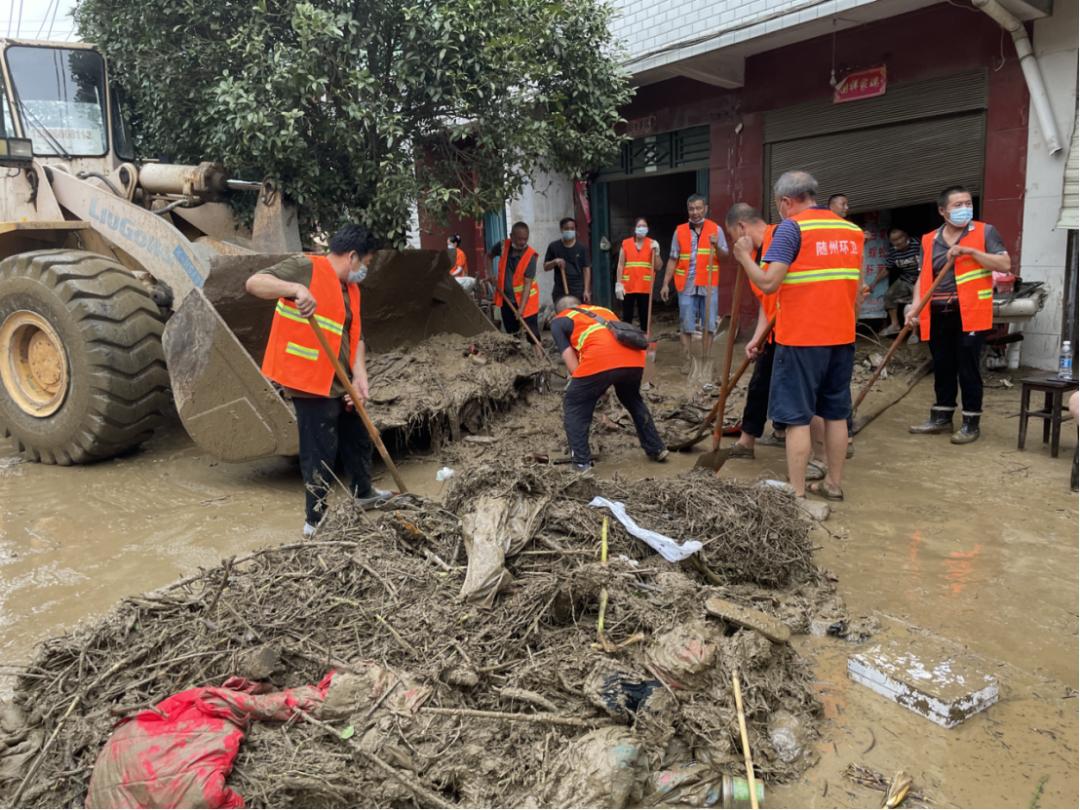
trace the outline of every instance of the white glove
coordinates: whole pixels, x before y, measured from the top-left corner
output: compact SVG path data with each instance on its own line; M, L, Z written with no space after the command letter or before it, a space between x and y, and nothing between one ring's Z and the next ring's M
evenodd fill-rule
M618 300L623 300L625 296L625 287L621 282L617 282L615 286L615 295Z

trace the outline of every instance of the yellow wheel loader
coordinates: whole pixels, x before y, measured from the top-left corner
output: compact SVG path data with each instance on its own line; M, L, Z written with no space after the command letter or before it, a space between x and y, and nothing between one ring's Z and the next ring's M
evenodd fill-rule
M0 39L2 130L0 134L0 429L28 459L62 465L113 457L147 440L171 401L195 444L220 459L234 461L297 453L294 411L259 370L275 304L245 295L247 276L302 248L295 214L271 181L253 182L232 179L220 164L179 165L135 161L116 95L110 90L104 57L90 45ZM380 352L442 332L474 335L493 327L448 274L449 258L444 251L382 251L364 283L363 320L368 345ZM227 201L230 194L258 194L252 228L242 228Z

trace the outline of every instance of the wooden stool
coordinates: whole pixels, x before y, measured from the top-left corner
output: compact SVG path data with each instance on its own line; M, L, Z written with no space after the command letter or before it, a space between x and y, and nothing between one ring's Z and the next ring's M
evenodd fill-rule
M1061 379L1054 377L1031 377L1022 380L1021 407L1018 440L1018 449L1024 450L1027 432L1028 418L1043 418L1043 443L1051 442L1051 456L1055 458L1059 456L1060 430L1064 409L1064 394L1078 389L1078 381ZM1044 406L1042 410L1031 411L1030 400L1033 390L1044 392Z

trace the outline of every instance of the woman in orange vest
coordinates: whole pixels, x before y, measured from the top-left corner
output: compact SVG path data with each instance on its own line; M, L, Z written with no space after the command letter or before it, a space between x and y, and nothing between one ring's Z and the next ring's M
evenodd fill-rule
M602 307L583 304L574 296L565 296L556 303L557 313L550 326L554 341L571 376L564 399L564 424L574 467L580 471L586 471L592 466L589 435L596 404L606 391L613 386L617 397L632 417L641 447L652 461L662 462L667 459L668 451L659 435L640 390L645 360L645 350L627 347L617 341L604 323L619 320L612 311Z
M505 299L512 301L528 328L539 341L540 335L538 320L540 295L536 278L537 252L528 245L529 235L529 225L519 221L512 226L510 238L494 245L488 254L490 258L498 258L498 272L493 304L501 307L501 314L504 330L509 334L516 334L520 329L520 323L517 315Z
M918 299L924 295L949 258L954 258L954 265L934 292L930 302L916 318L908 318L913 325L918 320L921 338L928 339L934 367L935 399L928 421L910 428L912 434L934 434L952 432L958 389L962 400L962 427L950 437L953 444L968 444L979 438L983 391L980 363L985 333L993 327L993 271L1005 273L1011 269L1011 261L1001 236L993 226L973 219L973 200L970 191L960 186L952 186L943 191L938 200L938 210L944 221L942 226L922 238L923 261L918 284Z
M638 217L635 221L634 236L624 240L620 249L616 273L617 282L615 289L616 298L623 300L623 320L632 324L636 308L642 331L649 333L648 306L656 275L661 265L658 242L648 237L648 221L643 217Z
M251 276L246 283L246 291L259 299L278 299L262 366L263 374L282 387L295 406L299 436L299 458L306 490L305 539L314 535L323 516L329 483L338 460L349 475L353 497L371 501L390 496L389 492L372 489L370 477L372 444L361 420L354 413L350 397L335 375L332 363L321 348L307 318L313 314L344 367L350 369L357 392L366 400L368 383L362 332L359 284L377 244L364 227L350 223L331 236L328 255L296 255Z
M450 271L450 275L455 277L468 275L468 265L465 252L460 247L462 239L459 234L454 234L448 238L447 249L453 263Z

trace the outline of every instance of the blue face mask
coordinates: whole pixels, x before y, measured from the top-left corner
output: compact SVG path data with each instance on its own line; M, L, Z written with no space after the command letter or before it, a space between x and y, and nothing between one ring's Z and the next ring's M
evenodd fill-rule
M635 235L640 238L645 237L648 233L648 226L636 226L635 229Z
M360 284L366 277L368 269L366 266L361 266L358 270L350 273L347 280L350 284Z
M576 236L576 230L562 230L561 235L563 240L568 241L574 240Z
M951 209L948 213L948 219L951 224L958 227L963 227L969 224L973 218L973 208L964 206Z

